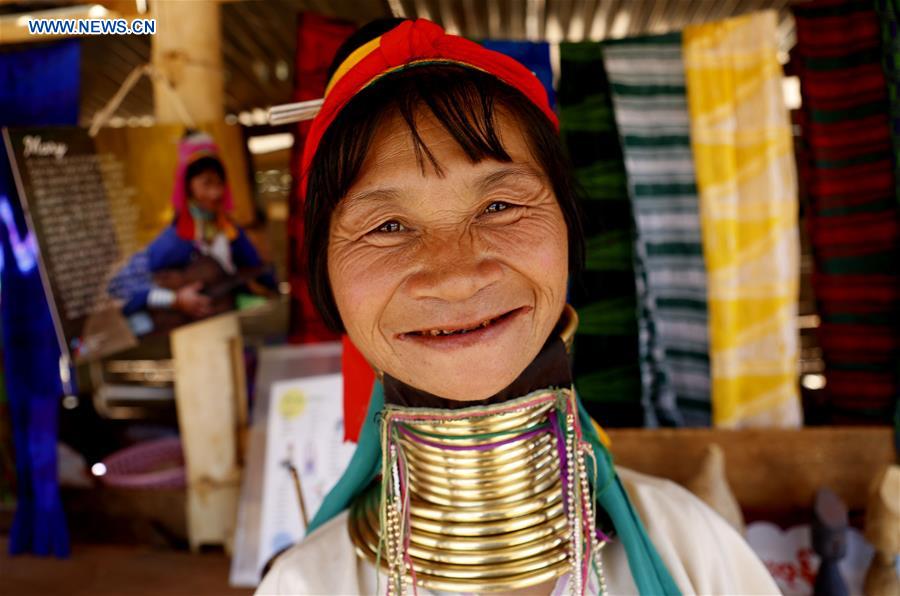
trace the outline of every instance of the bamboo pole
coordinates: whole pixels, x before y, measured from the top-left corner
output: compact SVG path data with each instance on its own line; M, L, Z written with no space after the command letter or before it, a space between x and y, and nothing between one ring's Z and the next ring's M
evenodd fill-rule
M176 102L181 101L194 122L201 123L222 121L224 117L224 72L221 46L222 42L220 3L213 1L168 2L156 0L151 5L151 16L157 20L157 32L153 39L151 65L170 83L176 94L167 89L163 81L154 80L154 100L156 120L159 124L184 123L182 111Z

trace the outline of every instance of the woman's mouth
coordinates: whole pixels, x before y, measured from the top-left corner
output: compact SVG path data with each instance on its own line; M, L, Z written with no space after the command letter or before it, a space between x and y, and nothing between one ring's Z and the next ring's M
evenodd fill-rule
M487 319L470 327L443 329L432 329L420 331L414 331L410 334L422 336L431 336L433 337L440 336L464 334L484 328L496 322L515 311L510 311L501 315Z
M525 312L530 311L532 307L520 307L501 314L468 324L444 326L412 331L400 334L400 339L409 339L436 347L464 347L479 341L484 341L502 331L512 319Z

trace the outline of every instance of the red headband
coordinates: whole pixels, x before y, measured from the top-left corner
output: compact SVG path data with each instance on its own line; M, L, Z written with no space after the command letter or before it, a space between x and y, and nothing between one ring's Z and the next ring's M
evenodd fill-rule
M321 110L312 122L305 144L301 166L302 178L302 197L306 194L307 173L322 136L346 104L361 90L391 72L419 63L446 63L462 65L488 73L520 91L543 112L558 130L558 120L549 103L545 89L535 75L519 62L503 54L485 48L479 44L461 37L446 34L439 25L424 19L406 20L390 31L358 48L340 65L329 83Z

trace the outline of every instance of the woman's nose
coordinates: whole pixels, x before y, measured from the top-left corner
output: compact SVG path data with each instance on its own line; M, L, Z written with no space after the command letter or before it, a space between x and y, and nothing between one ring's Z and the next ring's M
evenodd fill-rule
M407 288L413 298L434 298L450 302L464 301L474 296L479 292L500 280L502 273L502 267L496 260L485 254L470 240L459 242L437 242L423 251L420 269L407 280Z

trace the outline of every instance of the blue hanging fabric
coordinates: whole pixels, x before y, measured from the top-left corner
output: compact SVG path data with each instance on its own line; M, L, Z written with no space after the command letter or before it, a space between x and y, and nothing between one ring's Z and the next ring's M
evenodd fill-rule
M0 126L76 126L78 121L80 88L80 43L76 40L66 40L47 46L4 52L0 52Z
M551 108L555 108L556 100L553 85L553 75L550 54L550 48L548 42L510 41L482 40L482 45L488 49L502 53L520 62L535 74L546 90Z
M4 147L0 144L0 247L3 266L0 272L0 313L4 344L4 363L16 461L17 507L9 539L9 554L30 553L63 557L69 555L69 537L59 492L57 473L57 415L62 389L59 374L60 349L37 264L37 246L26 225L17 197ZM52 45L0 53L0 126L73 126L77 124L79 103L80 45L77 40L67 40Z

